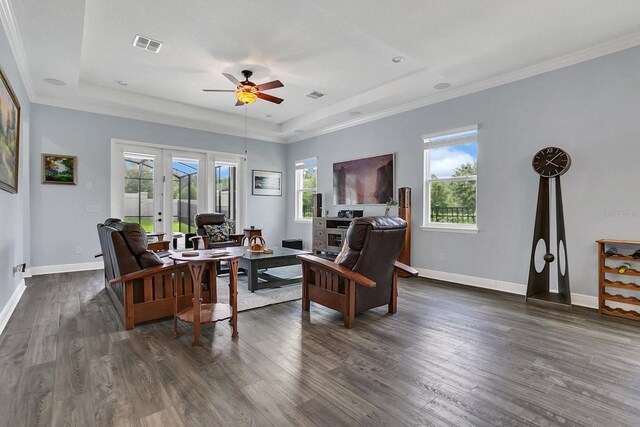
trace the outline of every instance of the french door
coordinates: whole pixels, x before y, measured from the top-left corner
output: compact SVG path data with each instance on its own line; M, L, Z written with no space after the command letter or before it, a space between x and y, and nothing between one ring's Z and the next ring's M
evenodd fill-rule
M113 141L111 164L111 215L132 222L140 223L146 232L163 232L169 240L175 233L186 234L195 233L194 215L203 212L222 212L229 218L234 220L239 229L244 223L244 203L246 191L243 177L244 163L240 157L221 153L162 148L148 144L129 143L125 141Z

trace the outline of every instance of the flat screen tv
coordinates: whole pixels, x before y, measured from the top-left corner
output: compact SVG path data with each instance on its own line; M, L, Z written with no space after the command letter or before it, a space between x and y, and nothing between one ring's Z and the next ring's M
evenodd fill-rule
M333 199L334 205L369 205L384 204L393 197L394 187L394 153L378 156L341 162L333 164Z

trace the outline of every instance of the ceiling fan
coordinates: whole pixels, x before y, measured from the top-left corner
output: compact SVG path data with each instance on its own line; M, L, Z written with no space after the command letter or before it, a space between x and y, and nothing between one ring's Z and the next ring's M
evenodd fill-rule
M258 98L278 104L283 103L283 99L263 93L264 91L272 89L279 88L285 86L278 80L258 85L248 80L254 72L247 70L243 70L242 74L245 78L245 80L241 82L232 75L227 73L221 73L229 80L236 85L236 90L230 90L202 89L206 92L235 92L237 100L236 106L239 106L255 102Z

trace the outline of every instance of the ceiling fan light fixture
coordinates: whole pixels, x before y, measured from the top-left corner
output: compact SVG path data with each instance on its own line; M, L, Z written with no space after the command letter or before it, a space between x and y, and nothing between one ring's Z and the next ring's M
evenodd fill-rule
M256 93L243 91L239 91L235 93L238 101L246 104L250 104L256 101L257 97Z

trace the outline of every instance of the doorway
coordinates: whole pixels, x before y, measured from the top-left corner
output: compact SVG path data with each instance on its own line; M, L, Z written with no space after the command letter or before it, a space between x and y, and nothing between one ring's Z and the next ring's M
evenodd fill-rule
M244 170L244 162L241 156L223 153L180 149L149 144L113 140L112 144L111 175L111 216L140 224L146 232L165 233L165 240L173 240L176 249L182 249L196 230L194 218L197 213L210 212L221 212L240 229L244 223L244 205L246 191L242 174Z

